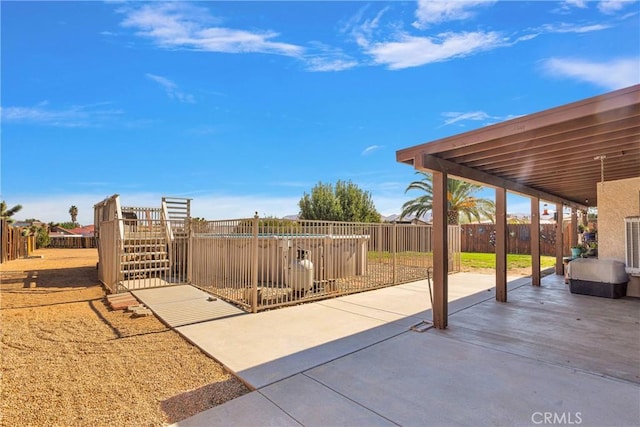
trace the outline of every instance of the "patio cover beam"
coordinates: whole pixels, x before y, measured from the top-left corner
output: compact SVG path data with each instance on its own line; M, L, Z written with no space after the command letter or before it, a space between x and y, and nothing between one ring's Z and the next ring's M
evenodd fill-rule
M513 138L516 145L535 138L540 129L549 128L550 134L567 132L563 127L565 123L574 123L570 130L588 127L601 123L604 117L611 113L614 118L620 117L619 110L624 110L627 117L632 117L638 114L638 101L640 85L636 85L597 97L586 99L578 102L557 107L458 135L418 146L397 151L400 157L409 158L415 156L416 150L430 154L451 150L457 150L461 153L472 153L478 150L476 145L483 141L493 141L492 147L502 147L503 142L497 142L503 138Z
M536 197L550 202L563 204L572 208L580 210L587 210L587 206L568 200L562 198L547 192L528 187L524 185L475 169L446 160L430 154L422 154L415 158L413 162L414 168L418 170L426 170L443 172L470 181L496 188L503 188L509 191L529 197Z

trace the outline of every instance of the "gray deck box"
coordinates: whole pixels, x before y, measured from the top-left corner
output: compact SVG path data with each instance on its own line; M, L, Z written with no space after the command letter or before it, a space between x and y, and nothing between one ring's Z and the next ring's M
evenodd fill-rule
M616 260L606 259L579 258L570 262L568 266L568 272L570 289L571 293L611 298L618 298L626 296L627 283L629 279L625 269L625 263Z

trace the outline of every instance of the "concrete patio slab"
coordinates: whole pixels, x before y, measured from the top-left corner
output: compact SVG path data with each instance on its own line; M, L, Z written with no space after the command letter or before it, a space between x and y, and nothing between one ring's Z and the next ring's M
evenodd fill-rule
M426 283L413 283L409 288L376 293L387 296L379 301L367 293L275 311L208 322L211 348L215 355L223 348L227 358L237 357L248 367L237 372L240 377L254 383L259 390L176 424L180 426L209 425L309 425L457 425L529 425L554 424L596 426L640 426L640 334L640 301L636 299L611 300L570 294L561 276L543 277L543 287L532 287L528 278L510 281L508 303L496 303L494 291L483 290L450 302L450 325L446 331L431 329L423 333L408 331L408 322L431 314L429 309L400 319L397 312L410 313L422 308L412 300L402 307L393 299L403 293L419 295ZM262 336L267 343L274 339L276 349L261 355L243 356ZM458 276L459 288L485 285L468 277ZM207 335L205 329L192 325L180 329ZM231 348L240 343L246 346L234 354ZM257 344L265 350L269 345ZM226 324L215 330L210 327Z
M426 282L424 282L420 288L408 288L405 284L368 292L349 295L334 299L321 301L317 304L320 304L342 310L352 311L367 316L371 316L377 318L382 315L381 320L393 321L410 316L414 316L431 308Z
M486 276L483 280L481 277L475 278L470 273L464 277L464 281L454 282L455 291L450 289L449 294L449 305L448 310L450 315L459 311L486 301L495 301L496 292L495 287L490 288L486 288ZM531 279L527 277L519 277L507 282L508 293L522 286L531 286ZM475 287L467 283L474 283L474 280L477 280ZM480 289L476 292L472 292L476 288ZM482 277L487 275L478 275Z
M535 425L537 414L552 413L572 418L575 424L595 426L636 426L640 418L640 388L636 385L560 367L543 362L451 339L444 333L432 329L423 334L408 332L371 347L313 369L304 373L349 400L376 411L381 416L403 426L444 425Z
M260 388L341 356L348 354L361 348L382 341L407 330L406 321L388 323L372 317L341 310L317 303L303 305L249 315L234 317L215 321L178 327L177 331L239 376L251 387Z
M408 326L420 320L420 313L424 313L424 310L411 315L406 315L395 312L391 307L387 310L382 310L363 305L358 302L351 302L345 301L341 298L318 302L318 304L326 307L345 312L362 316L369 317L385 322L390 322L403 321Z
M258 392L253 392L240 397L217 407L217 411L205 411L174 424L174 426L185 427L195 427L214 426L237 427L257 426L272 427L299 427L302 425L297 422L285 412Z
M384 340L406 331L414 324L431 318L427 280L291 307L217 320L213 322L193 324L178 327L177 331L243 379L250 387L259 388ZM492 276L462 273L450 276L450 282L457 291L451 295L452 300L490 287L493 280Z
M537 359L579 370L594 372L632 382L640 382L640 311L637 299L611 299L569 294L566 284L548 281L538 288L527 286L508 304L487 304L471 306L454 314L451 318L452 325L447 332L455 336L459 340Z
M260 390L260 393L281 408L286 408L286 413L304 426L313 427L350 425L357 426L392 426L396 425L373 411L351 400L347 399L313 379L303 374L299 374L293 377L271 385Z

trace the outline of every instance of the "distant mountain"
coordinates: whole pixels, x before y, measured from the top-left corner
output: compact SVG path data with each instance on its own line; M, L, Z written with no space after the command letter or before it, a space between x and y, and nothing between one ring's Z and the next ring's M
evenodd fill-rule
M401 219L401 215L399 214L394 214L387 216L383 216L382 219L383 222L403 221L411 221L417 217L414 215L409 215ZM432 217L430 212L419 218L419 219L426 222L431 222Z

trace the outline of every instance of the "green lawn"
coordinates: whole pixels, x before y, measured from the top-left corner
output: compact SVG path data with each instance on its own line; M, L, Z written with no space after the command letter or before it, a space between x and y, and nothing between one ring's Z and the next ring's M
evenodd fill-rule
M491 253L467 253L463 252L461 255L461 266L468 268L491 268L495 269L495 254ZM507 269L526 268L531 266L531 255L507 254ZM377 262L388 262L394 255L388 252L379 252L371 251L368 256L370 261ZM397 259L401 260L417 258L432 257L432 253L408 252L400 252L396 254ZM555 266L555 257L549 256L541 256L541 269Z
M467 253L463 252L461 255L461 264L463 267L474 268L495 268L495 254L491 253ZM531 266L531 255L509 254L507 256L507 269L524 268ZM555 257L547 256L541 256L541 268L553 267L555 264Z

